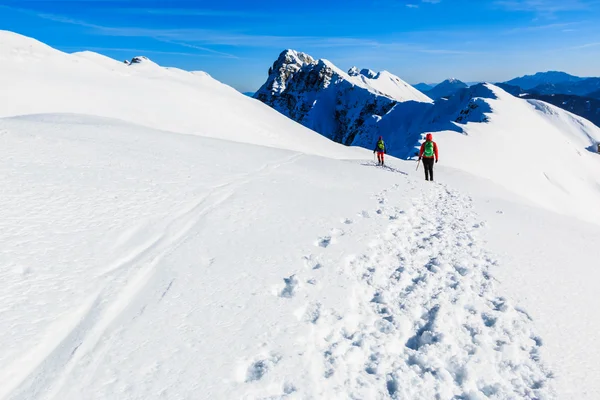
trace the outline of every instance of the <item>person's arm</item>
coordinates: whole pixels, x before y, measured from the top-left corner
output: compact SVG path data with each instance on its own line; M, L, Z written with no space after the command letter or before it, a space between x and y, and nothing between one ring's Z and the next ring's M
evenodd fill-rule
M437 162L439 158L438 155L438 150L437 143L434 142L434 149L436 161Z
M421 159L423 155L425 147L425 143L423 143L420 148L419 157L419 159Z

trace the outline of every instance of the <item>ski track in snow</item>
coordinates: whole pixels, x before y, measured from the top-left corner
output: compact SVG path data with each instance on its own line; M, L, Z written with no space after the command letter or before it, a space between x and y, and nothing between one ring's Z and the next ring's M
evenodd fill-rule
M254 171L241 175L229 182L215 187L188 208L180 212L157 237L145 245L139 246L130 253L121 256L98 276L107 279L104 287L80 307L51 327L40 344L4 369L8 374L3 377L0 389L0 399L25 398L47 399L60 398L60 393L75 368L85 364L89 370L97 369L110 346L111 330L119 330L118 318L133 318L143 313L149 299L138 298L153 279L161 279L159 271L161 260L185 242L188 234L201 222L202 218L234 195L236 189L282 166L295 162L304 155L297 153L276 162L266 164ZM174 283L173 279L164 282L161 299ZM254 367L254 379L260 379L263 373L259 365ZM135 235L135 229L120 240ZM124 315L126 311L134 308L133 315Z
M351 277L354 282L351 310L344 315L334 309L324 309L321 302L313 300L307 305L302 319L313 328L298 353L305 357L304 365L315 367L312 358L320 354L320 371L310 371L311 381L305 388L287 380L280 385L283 390L279 396L268 395L247 398L273 399L278 398L424 399L552 399L556 397L553 385L553 375L541 361L540 348L543 342L533 331L533 322L527 313L496 292L490 270L497 263L483 248L476 231L485 226L471 210L471 199L436 183L425 191L422 198L413 200L413 208L406 212L389 204L387 197L388 191L399 190L398 185L377 195L376 215L389 221L385 231L371 243L366 253L340 261L339 273ZM254 384L276 367L282 357L273 351L269 357L253 362L248 368L246 384ZM292 297L302 282L312 283L300 274L286 278L280 297ZM342 231L333 228L331 234L318 238L316 246L327 252L343 236ZM304 258L309 271L322 268L319 256L311 255ZM350 219L342 219L343 224L355 223ZM361 216L369 217L368 211L362 211Z

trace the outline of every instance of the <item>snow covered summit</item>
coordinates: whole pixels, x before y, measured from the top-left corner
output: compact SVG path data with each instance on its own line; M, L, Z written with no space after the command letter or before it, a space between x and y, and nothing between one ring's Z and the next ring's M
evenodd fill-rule
M461 81L457 79L452 78L444 81L425 93L427 95L433 99L438 99L452 95L461 89L464 89L468 87L468 85Z
M174 68L162 67L144 57L135 57L132 66L93 52L64 53L30 38L10 32L0 31L0 59L2 70L0 77L0 117L44 113L74 113L114 118L154 128L183 133L201 135L310 152L338 154L333 143L283 116L261 103L242 95L234 89L217 81L204 72L189 72Z
M337 142L349 145L361 143L372 138L374 123L384 115L399 102L432 102L429 98L400 79L386 71L378 73L365 69L352 68L347 74L327 60L315 60L311 56L291 50L283 51L269 70L269 76L265 84L256 92L255 97L279 112Z

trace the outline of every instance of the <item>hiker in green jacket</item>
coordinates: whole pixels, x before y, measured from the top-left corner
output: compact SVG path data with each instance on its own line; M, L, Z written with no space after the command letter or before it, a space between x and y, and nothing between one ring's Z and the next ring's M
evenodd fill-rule
M383 166L384 164L384 154L386 154L386 147L384 142L382 136L379 136L379 139L373 152L373 153L377 153L378 163L378 165Z
M425 172L425 179L428 181L433 181L433 172L434 162L437 163L438 161L438 149L437 144L433 141L433 137L431 133L426 134L426 140L421 146L419 154L419 160L422 159Z

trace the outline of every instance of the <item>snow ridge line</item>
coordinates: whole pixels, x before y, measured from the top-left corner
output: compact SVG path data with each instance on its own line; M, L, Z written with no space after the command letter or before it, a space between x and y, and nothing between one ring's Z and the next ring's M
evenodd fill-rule
M242 174L230 182L215 187L194 204L174 217L161 234L146 245L135 248L132 253L119 259L97 277L107 277L104 287L88 301L84 311L76 310L69 328L61 334L60 339L50 338L39 346L45 350L46 354L36 356L36 361L28 354L13 363L13 365L29 365L17 375L8 375L11 380L0 394L2 398L57 398L78 364L84 363L93 370L100 364L112 340L107 334L128 309L134 306L139 308L141 313L151 299L141 299L145 289L157 276L160 262L184 243L189 232L211 211L226 201L235 194L236 189L282 166L297 161L304 154L296 153L273 163L267 163L257 170ZM164 286L171 286L173 281L169 280ZM6 370L11 371L10 365Z
M349 262L345 272L354 276L362 288L362 299L356 309L363 319L373 322L351 329L341 320L333 331L324 338L324 362L328 367L325 377L333 381L335 391L349 393L353 398L442 399L549 399L555 396L551 384L552 375L541 362L539 349L543 341L534 334L529 316L496 293L489 269L496 263L481 247L475 232L482 226L471 210L471 200L436 184L404 215L400 209L383 207L383 216L402 216L397 219L392 218L387 230L369 252ZM386 203L386 190L378 196L380 205ZM336 368L352 364L359 368Z

